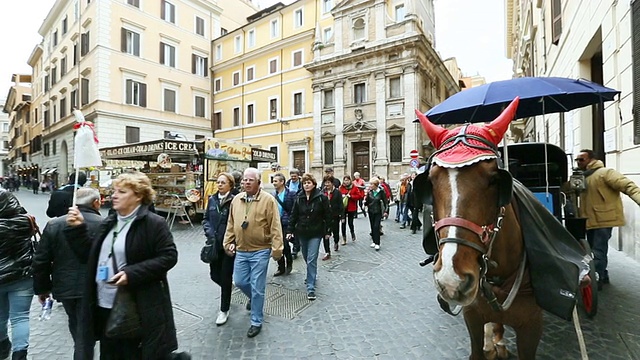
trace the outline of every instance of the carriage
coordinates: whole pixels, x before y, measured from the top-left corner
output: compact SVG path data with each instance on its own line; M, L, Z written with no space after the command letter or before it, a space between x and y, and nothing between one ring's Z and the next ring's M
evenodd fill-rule
M534 195L567 229L576 240L591 254L590 247L586 239L586 218L578 217L578 206L577 199L579 191L583 190L584 178L578 170L569 175L569 166L572 162L571 156L567 154L558 146L546 143L517 143L508 145L506 154L503 147L498 148L502 156L508 164L508 169L512 176L530 190ZM592 282L581 289L579 299L579 307L590 319L597 314L597 292L595 267L592 259L589 265L589 275Z

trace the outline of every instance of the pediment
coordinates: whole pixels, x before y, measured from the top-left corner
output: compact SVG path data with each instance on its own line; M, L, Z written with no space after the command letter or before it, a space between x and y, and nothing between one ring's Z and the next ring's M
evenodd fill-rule
M374 0L341 0L331 11L331 12L334 16L339 13L346 11L349 11L357 7L362 7L363 4L368 4L372 6L374 5Z
M387 132L401 132L405 131L405 129L404 127L397 124L393 124L388 127L387 128Z
M326 131L322 133L321 137L324 138L328 138L335 137L335 134L330 131Z
M374 131L377 129L375 123L375 122L360 121L356 121L356 122L345 124L343 127L343 133L355 132L359 132Z

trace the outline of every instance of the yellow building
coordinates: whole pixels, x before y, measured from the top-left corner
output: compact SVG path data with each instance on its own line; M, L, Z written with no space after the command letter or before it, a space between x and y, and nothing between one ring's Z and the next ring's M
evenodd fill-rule
M257 9L250 1L176 0L143 1L139 0L85 1L57 0L38 30L43 39L31 55L29 62L33 68L35 97L32 113L37 124L42 130L41 150L34 151L33 157L39 157L43 170L49 174L58 173L60 179L64 180L73 166L73 108L81 109L86 119L94 122L101 147L159 139L169 136L190 139L203 138L211 135L210 114L209 48L211 40L219 36L224 26L236 26L239 20L237 14L230 17L221 16L227 6L230 12L253 13Z
M337 177L359 171L366 180L375 174L392 177L409 169L409 150L418 149L421 153L427 148L429 141L418 126L413 123L415 107L425 111L460 89L433 48L434 13L432 0L387 0L383 2L344 0L299 0L285 7L280 3L248 17L249 23L212 42L213 117L212 124L216 137L229 138L276 151L282 169L295 168L321 176L325 167L333 167Z
M249 16L247 24L226 34L212 42L213 119L212 126L216 137L231 139L274 151L278 154L278 162L284 172L295 167L303 172L310 170L314 135L313 128L312 75L305 67L312 59L317 25L324 26L332 21L330 17L321 17L322 0L301 0L287 6L280 3Z
M25 180L32 176L37 176L38 170L30 160L30 126L31 120L29 108L31 101L31 75L21 74L12 74L12 81L15 84L10 88L3 106L3 111L8 114L8 120L9 146L7 159L8 169L11 174L20 176L21 180Z

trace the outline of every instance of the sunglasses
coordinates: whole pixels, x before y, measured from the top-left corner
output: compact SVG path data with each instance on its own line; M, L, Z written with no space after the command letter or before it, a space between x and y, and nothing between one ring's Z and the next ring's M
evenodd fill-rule
M582 158L576 158L575 161L578 162L582 162L587 160L583 158Z

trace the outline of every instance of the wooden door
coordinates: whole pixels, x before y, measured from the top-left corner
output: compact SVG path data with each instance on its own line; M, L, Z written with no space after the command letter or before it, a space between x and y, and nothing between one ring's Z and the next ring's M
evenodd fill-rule
M299 170L301 175L305 173L307 171L306 166L305 151L303 150L299 150L301 151L294 151L292 152L293 156L293 167L298 170Z
M353 160L353 169L352 174L355 172L359 172L364 180L368 182L370 175L370 159L369 142L352 142Z

